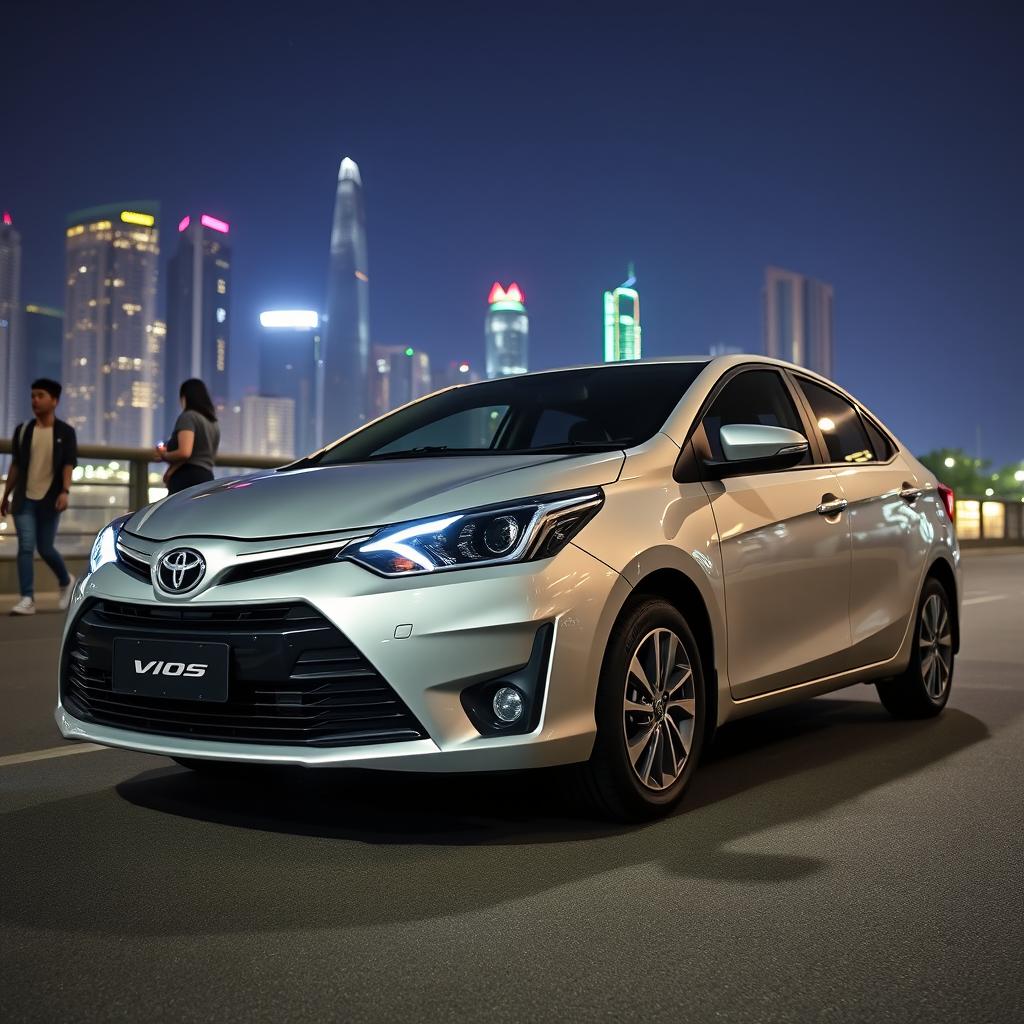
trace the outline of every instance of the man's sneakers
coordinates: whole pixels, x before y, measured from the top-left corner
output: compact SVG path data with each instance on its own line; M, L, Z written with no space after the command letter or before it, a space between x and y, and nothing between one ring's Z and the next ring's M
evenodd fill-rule
M22 597L18 603L10 610L10 615L32 615L36 613L36 607L33 597Z
M67 609L70 602L72 590L77 580L76 576L71 574L68 584L59 588L59 595L58 608L63 611Z

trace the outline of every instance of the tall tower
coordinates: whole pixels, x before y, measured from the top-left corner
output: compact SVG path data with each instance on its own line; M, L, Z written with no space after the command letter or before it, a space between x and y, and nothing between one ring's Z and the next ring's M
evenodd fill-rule
M62 417L74 426L81 441L138 447L154 444L156 423L162 423L162 336L155 319L159 247L158 230L159 202L134 201L79 211L69 217L66 233L66 286Z
M294 421L292 432L295 452L301 455L311 454L319 447L322 434L323 400L322 373L323 369L321 335L319 315L316 310L269 310L260 313L260 396L289 398L293 403Z
M178 223L178 246L168 265L167 300L167 328L164 365L165 423L157 424L160 429L169 429L179 410L179 388L184 379L197 377L205 382L216 406L223 409L228 403L228 364L230 331L231 251L228 242L229 224L207 214L185 217Z
M767 267L765 273L764 300L764 346L766 355L799 364L830 378L833 372L833 289L831 285L777 267Z
M344 157L339 168L331 241L324 341L324 442L332 441L368 421L371 396L370 367L368 268L364 204L359 168L352 159Z
M20 281L21 246L19 233L15 228L10 214L4 210L0 224L0 437L11 437L18 422L29 415L27 392L19 395L22 383L20 325L21 318Z
M642 350L639 295L635 288L636 278L632 262L628 267L628 278L616 288L604 292L604 362L640 359Z
M527 372L528 363L529 320L525 304L525 296L516 282L512 282L506 290L499 282L494 282L487 299L489 307L485 321L486 367L487 379Z

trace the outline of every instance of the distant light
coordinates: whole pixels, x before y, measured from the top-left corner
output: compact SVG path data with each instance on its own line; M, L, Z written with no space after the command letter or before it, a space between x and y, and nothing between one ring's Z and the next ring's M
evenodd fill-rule
M179 233L185 231L188 227L190 223L190 216L186 215L178 224L178 229Z
M78 269L79 273L83 274L87 272L88 268L86 265L80 265Z
M835 430L835 423L830 417L822 417L817 422L820 429L824 432L830 432Z
M946 468L953 468L955 465L955 458L948 456L944 460L944 464Z
M226 310L222 307L217 307L215 317L216 315L216 323L224 323L226 319Z
M368 282L368 277L363 271L356 270L354 273L356 278L364 282Z
M3 211L3 224L8 225L12 225L13 221L11 215L8 211Z
M259 313L261 326L269 328L314 329L319 326L319 316L316 310L270 310Z
M120 213L121 222L151 227L155 224L155 218L153 215L139 212L125 210Z
M201 225L222 233L229 233L229 224L224 221L202 213L200 220Z
M513 282L509 285L508 289L503 288L500 282L495 281L488 295L488 304L491 305L502 302L525 304L525 296L517 283Z
M1024 470L1015 471L1014 476L1015 481L1020 482L1024 482Z
M986 497L990 497L994 495L994 489L990 487L985 489L985 495Z
M459 365L458 370L461 373L468 373L470 370L470 364L464 362Z
M405 350L405 355L411 358L414 354L414 349L411 347L407 347Z

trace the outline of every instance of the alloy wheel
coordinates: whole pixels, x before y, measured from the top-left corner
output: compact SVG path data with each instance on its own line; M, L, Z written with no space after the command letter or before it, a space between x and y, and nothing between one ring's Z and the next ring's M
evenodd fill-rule
M927 598L923 607L920 622L918 640L921 677L930 700L937 702L941 700L949 683L952 665L952 638L949 615L944 603L937 593L932 593Z
M632 656L625 680L623 707L623 728L628 758L637 777L646 788L657 791L668 789L681 775L686 765L693 742L697 709L694 674L684 645L675 633L665 628L657 628L642 638Z

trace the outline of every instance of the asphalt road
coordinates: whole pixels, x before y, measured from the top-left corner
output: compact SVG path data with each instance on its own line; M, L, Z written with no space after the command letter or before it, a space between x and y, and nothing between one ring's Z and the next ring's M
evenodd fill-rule
M963 640L950 705L939 719L921 724L892 722L865 685L723 728L678 814L645 827L613 827L567 812L551 774L472 779L297 771L211 784L161 758L104 750L26 761L21 756L60 745L51 717L57 613L0 622L0 1009L6 1021L149 1020L157 1021L670 1019L677 1021L1020 1021L1024 1015L1024 552L967 554Z

